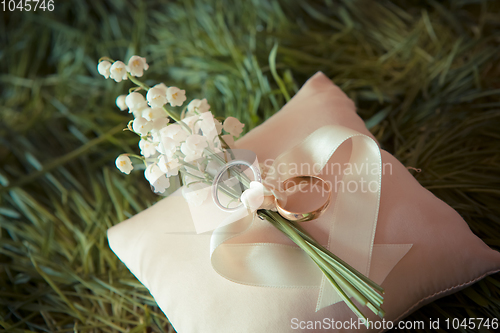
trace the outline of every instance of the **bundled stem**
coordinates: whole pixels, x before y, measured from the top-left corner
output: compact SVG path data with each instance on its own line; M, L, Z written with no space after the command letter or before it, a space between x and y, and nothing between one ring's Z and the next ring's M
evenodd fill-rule
M353 297L357 302L367 307L378 316L382 317L386 314L381 307L384 297L377 292L384 293L383 288L340 259L316 241L296 223L285 219L275 212L267 210L259 210L258 215L268 221L285 234L296 244L307 253L310 257L318 266L349 308L360 318L367 324L367 318L352 301L349 297Z

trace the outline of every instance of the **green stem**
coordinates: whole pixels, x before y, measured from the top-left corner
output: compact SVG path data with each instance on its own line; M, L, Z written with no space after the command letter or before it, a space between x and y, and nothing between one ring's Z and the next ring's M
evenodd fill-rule
M193 133L192 132L188 125L180 120L180 117L172 111L167 108L165 104L163 107L164 111L165 110L169 117L171 117L176 122L180 124L185 130L187 129L189 133Z
M129 73L127 73L127 76L131 82L132 82L146 91L147 91L151 88L145 84L137 79L137 78L133 76Z
M305 248L307 253L318 262L320 262L330 273L336 277L343 288L348 290L361 304L365 305L368 301L364 297L360 297L359 292L353 288L353 286L349 283L337 272L330 269L331 266L305 241L294 229L290 227L289 222L281 217L278 213L270 212L269 213L273 218L276 221L282 226L287 233L293 236L292 240L296 240L300 243L296 245L298 245Z
M383 288L334 255L327 249L322 246L316 241L295 222L286 220L276 213L270 212L269 214L273 216L275 220L279 220L291 227L302 238L326 261L331 265L333 269L337 272L355 288L367 301L366 306L373 312L382 318L385 314L385 313L381 307L384 298L374 290L377 290L383 293ZM279 229L290 237L286 231L279 228Z
M239 195L223 184L218 185L221 186L221 189L225 194L234 199L239 199ZM198 179L207 184L210 185L213 183L211 182L209 178L207 183L207 178L203 178L192 174L186 171L180 171L183 173L188 175L193 178Z
M375 289L382 293L384 292L384 289L374 282L361 273L344 261L332 253L327 249L320 244L313 238L303 229L296 223L290 220L291 227L295 229L295 231L299 233L303 238L314 246L319 250L327 254L330 258L346 268L356 276L363 281Z
M311 245L317 253L325 260L348 281L354 280L356 284L356 289L370 302L367 304L373 304L376 310L371 309L378 315L382 312L380 308L383 302L382 296L378 294L371 288L365 283L361 280L355 275L344 267L331 259L326 253L315 248L314 245Z
M145 167L147 168L148 165L146 161L146 158L142 156L135 154L127 153L129 154L125 154L129 156L129 157L133 157L140 160L144 163Z
M278 229L284 232L295 243L308 254L311 258L320 268L344 301L348 306L358 317L364 319L366 322L366 318L346 294L342 289L346 289L358 302L365 306L368 302L363 296L326 262L298 233L296 233L294 229L289 226L287 222L280 217L276 217L277 213L269 211L259 211L259 215L265 216L269 221L275 225L279 225Z
M145 160L145 157L135 154L129 153L125 154L129 156L129 157L133 157L141 160Z
M246 188L250 188L250 182L251 182L245 174L237 170L233 170L233 171L236 175L238 179ZM209 154L209 156L213 157L216 162L223 166L227 163L224 159L210 149L209 148L205 148L205 149Z

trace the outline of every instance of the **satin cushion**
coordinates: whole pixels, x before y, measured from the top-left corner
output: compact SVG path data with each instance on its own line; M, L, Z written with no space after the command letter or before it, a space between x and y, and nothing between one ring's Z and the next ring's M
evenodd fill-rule
M316 327L315 332L332 331L325 323L332 319L336 321L349 321L355 317L343 302L315 311L319 288L275 288L247 286L229 281L216 273L210 263L210 233L196 234L189 212L188 206L180 192L176 192L141 213L109 229L108 238L110 247L137 278L146 286L178 332L298 332L308 321L323 322L322 327ZM382 191L378 221L374 244L414 244L411 249L381 283L386 292L383 308L386 312L385 320L392 321L400 320L420 307L436 299L457 291L500 269L500 253L492 250L473 234L464 220L450 207L421 186L400 162L387 152L382 150L382 162L392 165L391 174L382 176ZM237 148L253 150L261 161L272 160L284 151L296 145L317 129L328 124L346 126L373 138L356 112L354 103L322 73L316 73L283 109L236 142ZM271 226L261 223L252 234L253 241L285 243L290 242ZM317 240L323 243L329 238L320 230L314 230L314 224L307 227ZM344 145L332 158L341 160L351 147ZM357 331L363 332L371 330L356 324ZM371 320L378 319L373 315L368 315Z

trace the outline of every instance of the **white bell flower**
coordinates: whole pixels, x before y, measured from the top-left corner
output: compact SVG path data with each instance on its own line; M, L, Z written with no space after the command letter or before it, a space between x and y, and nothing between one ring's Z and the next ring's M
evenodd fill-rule
M131 113L133 114L134 118L142 117L142 110L133 110ZM129 112L130 114L130 109Z
M151 88L157 88L161 89L164 93L166 97L168 87L163 83L158 83L160 84L157 84Z
M200 120L198 124L204 135L208 135L211 131L212 132L216 133L216 127L215 120L210 112L206 112L206 113L201 114L198 119Z
M201 99L203 100L198 99L194 99L188 104L187 109L186 117L187 116L193 116L199 113L201 114L209 111L210 107L206 99Z
M191 129L192 133L196 133L199 131L199 127L197 121L200 118L196 115L194 116L186 117L181 120L184 123ZM195 127L196 124L196 129Z
M237 118L231 117L227 117L229 118L226 118L223 124L223 127L226 132L235 137L239 137L243 130L244 124L242 124Z
M181 152L185 155L185 162L190 162L202 158L204 150L208 145L205 137L196 134L192 134L187 138L185 142L181 144Z
M159 140L159 144L156 146L156 150L160 153L165 155L169 158L173 158L174 155L177 151L178 143L171 138L163 135L161 135Z
M157 192L162 193L164 192L166 188L168 188L170 184L168 178L166 178L165 173L161 171L161 169L155 164L151 164L146 168L145 173L145 178L149 181L150 185L154 187L154 191Z
M152 121L152 126L151 133L153 134L157 134L158 136L158 142L159 140L159 131L167 126L169 122L169 119L165 117L166 118L159 118Z
M150 88L146 94L146 98L150 106L154 108L157 107L161 108L164 105L168 102L167 97L163 89L159 88Z
M157 131L153 128L151 131L151 141L155 143L160 143L161 136L160 135L159 131ZM154 121L153 123L153 127L154 127ZM157 149L158 151L158 148Z
M160 155L157 162L158 166L162 172L167 173L169 168L168 169L168 165L169 159L164 155Z
M134 132L138 133L142 136L146 136L152 128L152 122L146 120L146 119L142 117L138 117L136 118L135 118L132 124L132 128Z
M111 64L109 61L104 60L99 63L97 67L98 73L105 77L107 80L110 76L110 72Z
M202 114L199 117L200 121L197 123L199 127L202 131L204 135L211 137L213 137L221 134L223 125L218 120L214 118L213 114L211 112L207 112Z
M125 102L127 95L120 95L116 98L115 102L118 108L122 111L124 111L128 109L128 107Z
M145 170L144 174L146 179L150 182L151 185L160 177L166 173L162 172L158 165L154 163L151 164L149 164Z
M168 177L173 176L177 176L179 171L179 169L182 165L177 158L170 158L170 160L167 156L163 155L162 154L158 160L158 166L160 167L161 171L166 173Z
M174 140L177 144L179 144L184 141L188 137L188 133L178 124L171 124L166 127L161 129L160 131L161 137L165 136L170 138Z
M132 76L140 77L144 76L143 75L144 70L148 70L149 66L146 62L146 58L135 55L129 59L127 69Z
M181 106L184 102L186 100L185 91L173 86L167 88L166 95L168 102L173 106Z
M159 107L153 108L148 107L144 109L143 108L142 117L143 117L149 121L155 120L161 118L165 118L168 116L163 108L157 108Z
M126 96L125 101L126 106L129 108L129 113L131 113L135 111L141 110L147 107L147 103L143 95L137 92L132 92Z
M194 183L199 181L193 177L186 176L184 180L185 180L186 185L182 187L182 194L185 199L190 205L195 207L199 206L207 199L210 192L210 188L207 184L201 183Z
M116 82L120 82L123 80L127 80L127 71L126 66L123 62L119 61L115 61L111 66L110 71L110 77L116 81Z
M177 176L179 173L179 169L183 166L181 165L183 164L179 163L179 159L171 159L169 162L169 168L167 174L169 177L172 176Z
M210 147L214 150L217 150L220 146L220 141L218 136L222 128L222 124L214 118L211 112L207 112L199 115L199 121L195 125L200 128L202 132L204 137L206 137Z
M142 155L147 158L148 157L155 155L157 152L156 148L157 144L144 139L141 139L139 142L139 147L141 151L141 155Z
M170 182L169 178L165 175L163 175L152 185L155 193L164 193L166 189L170 187Z
M127 154L122 154L118 156L115 161L116 167L122 172L126 174L130 174L131 170L133 170L133 166L131 161Z

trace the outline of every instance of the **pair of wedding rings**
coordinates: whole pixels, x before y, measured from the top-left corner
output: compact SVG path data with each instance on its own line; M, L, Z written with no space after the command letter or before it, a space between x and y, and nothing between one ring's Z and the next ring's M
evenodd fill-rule
M278 198L274 198L275 205L277 210L280 215L289 220L299 222L304 222L316 219L328 208L331 197L331 186L324 180L318 176L302 175L289 178L281 183L282 188L279 190L286 191L293 190L298 186L299 188L304 185L309 184L314 188L321 189L323 195L322 198L326 197L326 200L322 200L318 206L320 206L310 211L303 212L291 211L282 206L283 203ZM251 164L242 160L236 160L228 163L222 168L214 178L212 188L212 195L214 203L223 211L232 212L238 210L241 206L230 208L221 204L218 195L218 186L224 174L232 167L239 165L243 165L249 168L252 172L254 177L254 181L262 182L262 178L260 172Z

